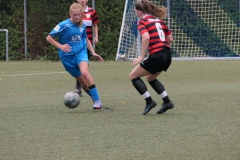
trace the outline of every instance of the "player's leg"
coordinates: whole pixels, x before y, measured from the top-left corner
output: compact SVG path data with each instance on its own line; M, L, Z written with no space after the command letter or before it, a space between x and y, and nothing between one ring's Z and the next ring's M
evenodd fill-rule
M84 79L87 85L88 92L87 90L88 95L90 95L94 103L93 108L94 109L101 109L102 107L102 105L99 94L93 79L89 72L88 68L89 66L89 61L87 52L87 48L83 48L77 55L77 61L78 67L80 70L81 74L81 78Z
M169 102L170 102L170 100L166 91L165 90L165 89L162 83L157 79L156 80L156 76L160 74L160 71L159 73L154 75L150 75L146 76L146 79L151 86L160 96L163 100L163 101L165 104Z
M79 94L80 97L83 97L82 91L81 82L80 84L78 80L76 80L75 91L75 92Z
M174 105L169 98L169 97L162 83L157 79L155 78L160 75L162 71L167 71L171 63L171 55L170 50L167 49L165 50L155 54L156 60L159 62L155 64L156 67L159 72L158 72L154 74L148 75L147 74L146 79L154 90L157 92L162 99L163 101L162 108L157 111L158 115L159 114L166 112L168 109L172 109L174 106Z
M81 73L79 69L78 65L77 65L73 62L77 59L75 55L69 55L71 56L67 56L61 57L61 61L66 71L70 73L72 76L76 78L76 79L86 92L88 89L87 85L84 79L82 78L81 77Z
M84 91L91 97L91 95L86 82L84 78L81 76L77 77L76 79L79 83Z
M84 61L83 60L80 64L79 62L79 67L80 69L82 78L85 80L89 90L91 96L94 103L93 108L94 109L101 109L102 107L102 105L98 91L94 81L91 75L88 70L88 62Z
M157 79L156 78L161 72L156 73L158 74L148 75L147 74L146 79L151 86L160 96L163 100L163 101L165 104L169 102L170 102L170 100L166 91L165 90L165 89L162 83Z
M131 72L129 76L132 82L132 83L135 88L144 99L145 99L146 103L145 109L143 110L142 114L146 114L147 113L158 104L151 98L151 97L149 93L145 84L140 77L150 74L149 72L144 69L139 65L137 65Z
M174 105L169 98L169 97L166 91L165 90L165 89L161 82L157 79L155 78L157 77L150 77L153 75L150 75L146 77L147 80L151 86L159 95L162 99L163 101L162 108L158 111L156 112L159 114L161 114L165 112L169 109L171 109L175 106Z
M75 90L77 94L78 93L80 97L83 97L82 91L81 87L82 89L81 85L82 84L78 82L80 81L76 80ZM92 53L87 49L87 50L88 57L89 61L92 55ZM89 94L88 91L87 93Z

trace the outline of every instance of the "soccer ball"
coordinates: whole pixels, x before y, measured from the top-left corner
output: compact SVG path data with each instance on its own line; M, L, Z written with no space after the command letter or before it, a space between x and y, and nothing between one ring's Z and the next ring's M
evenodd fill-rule
M118 60L122 60L125 61L126 59L126 54L118 54Z
M75 108L79 105L80 101L80 96L75 92L67 92L64 96L63 101L65 106L71 109Z

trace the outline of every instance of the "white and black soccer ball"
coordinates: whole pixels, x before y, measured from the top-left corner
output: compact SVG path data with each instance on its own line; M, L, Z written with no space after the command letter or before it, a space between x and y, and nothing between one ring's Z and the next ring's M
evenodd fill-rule
M75 92L67 92L64 96L63 101L65 106L71 109L76 108L80 103L80 96Z
M122 60L125 61L126 59L126 54L118 54L118 60Z

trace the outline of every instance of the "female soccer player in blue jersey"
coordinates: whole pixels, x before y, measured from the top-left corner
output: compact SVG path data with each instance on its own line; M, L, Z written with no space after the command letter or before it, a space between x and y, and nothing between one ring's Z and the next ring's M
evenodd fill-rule
M142 39L142 48L140 56L136 59L132 61L132 65L138 64L131 72L129 76L131 80L133 85L140 94L142 95L146 102L146 106L142 113L145 115L147 113L158 104L151 98L149 93L145 84L140 77L146 76L146 79L151 86L160 96L163 100L162 106L157 112L157 114L161 114L174 107L174 104L170 100L167 93L164 88L161 82L157 79L156 79L159 74L163 71L167 71L171 63L170 43L173 42L173 38L171 32L165 24L161 19L165 18L166 14L167 8L163 7L158 7L152 4L147 0L142 0L135 3L135 14L141 19L138 23L138 29L141 35ZM145 60L144 60L147 49L149 53L149 57Z
M67 19L59 23L49 34L46 39L49 43L57 47L59 56L66 71L67 71L81 83L84 90L88 95L90 95L94 103L93 109L101 109L102 105L97 88L96 87L93 79L88 70L88 66L89 60L88 61L87 47L91 51L92 55L96 58L101 62L102 58L100 55L96 54L93 48L91 43L87 37L86 31L86 27L83 23L83 10L80 4L74 2L70 7L69 12L70 18ZM58 41L55 40L56 37L58 37Z

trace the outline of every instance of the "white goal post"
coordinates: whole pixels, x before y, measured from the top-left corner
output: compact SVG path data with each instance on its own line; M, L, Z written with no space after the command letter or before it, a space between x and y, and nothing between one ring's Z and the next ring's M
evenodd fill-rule
M162 5L168 8L168 16L164 20L170 29L174 39L174 43L171 44L172 58L181 60L185 59L190 60L203 60L207 59L211 60L218 59L240 59L240 16L240 0L170 0L148 0L152 3L158 6ZM137 27L137 23L138 19L134 11L134 4L139 0L126 0L119 40L118 47L115 60L133 60L139 56L141 48L141 41Z

